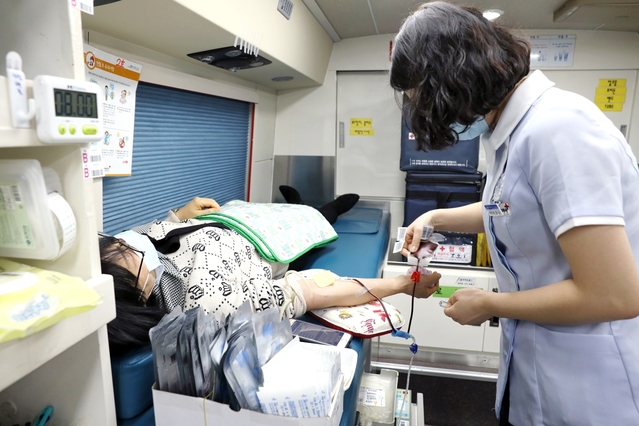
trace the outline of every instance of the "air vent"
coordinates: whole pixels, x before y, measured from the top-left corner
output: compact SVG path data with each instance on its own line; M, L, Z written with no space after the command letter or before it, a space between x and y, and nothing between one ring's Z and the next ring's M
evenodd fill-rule
M564 22L570 24L591 24L593 29L601 29L605 30L609 28L618 31L637 31L637 24L639 21L639 0L569 0L554 12L553 17L553 22Z
M291 0L279 0L277 8L277 10L289 20L291 16L292 12L293 4Z
M235 72L240 70L254 68L264 66L272 63L271 61L259 55L248 53L240 47L232 46L215 49L186 54L188 56L201 62Z

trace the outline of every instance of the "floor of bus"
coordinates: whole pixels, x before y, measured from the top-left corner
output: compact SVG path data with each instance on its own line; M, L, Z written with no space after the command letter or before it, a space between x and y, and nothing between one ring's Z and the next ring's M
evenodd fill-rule
M496 382L455 377L430 375L424 371L420 371L420 367L444 371L460 369L464 372L489 373L496 377L499 361L498 354L450 352L423 348L415 356L412 362L414 368L410 378L410 387L414 404L418 393L423 394L424 422L426 426L499 426L499 421L496 417L494 407L496 391ZM377 346L372 346L370 367L372 373L378 373L380 368L391 368L394 364L406 367L410 364L412 355L404 346L378 342ZM403 390L406 385L406 369L399 369L398 388Z
M424 420L426 425L433 426L499 426L499 421L495 415L495 393L496 383L490 382L411 374L409 385L413 395L420 393L424 396ZM400 389L406 386L406 373L400 373L397 385Z
M498 426L499 422L495 415L494 407L496 387L496 383L480 381L411 374L410 383L414 402L416 393L423 393L425 424L431 426ZM398 383L398 389L406 386L406 374L400 373Z

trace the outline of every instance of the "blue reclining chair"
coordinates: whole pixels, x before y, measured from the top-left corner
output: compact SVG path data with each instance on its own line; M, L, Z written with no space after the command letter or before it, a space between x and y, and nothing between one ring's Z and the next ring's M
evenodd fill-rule
M324 247L314 250L307 257L305 269L317 268L328 269L341 276L368 278L380 277L385 262L390 236L390 213L387 203L382 208L366 206L366 202L360 201L354 208L339 217L333 225L339 236L337 240ZM119 426L153 426L155 422L152 402L152 386L155 380L153 362L151 349L147 347L133 351L121 356L113 356L111 360L113 377L116 411ZM355 421L358 391L363 371L369 371L370 359L370 339L354 338L348 346L358 352L358 362L353 382L344 397L344 410L340 426L352 426ZM308 315L303 320L314 321Z

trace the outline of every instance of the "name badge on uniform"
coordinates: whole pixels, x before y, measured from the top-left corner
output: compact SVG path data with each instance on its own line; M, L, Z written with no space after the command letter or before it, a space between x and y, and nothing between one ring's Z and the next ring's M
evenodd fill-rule
M500 208L497 204L485 204L484 207L486 211L489 216L502 216L503 214Z
M484 205L485 210L489 216L497 217L500 216L510 216L511 214L508 203L493 203Z

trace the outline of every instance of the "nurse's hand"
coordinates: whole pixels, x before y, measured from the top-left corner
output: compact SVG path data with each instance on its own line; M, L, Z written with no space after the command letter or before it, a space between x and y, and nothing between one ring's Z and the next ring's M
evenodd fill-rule
M407 227L404 244L401 252L406 258L410 254L416 252L420 246L421 238L423 231L425 225L433 226L431 217L433 211L431 210L423 214L416 219Z
M174 212L180 221L193 218L197 216L220 211L220 206L215 200L207 198L196 197L188 203L183 207Z
M458 323L464 325L480 325L494 316L487 311L486 306L487 306L486 299L494 293L474 288L467 288L455 291L448 300L448 304L444 309L444 313Z

